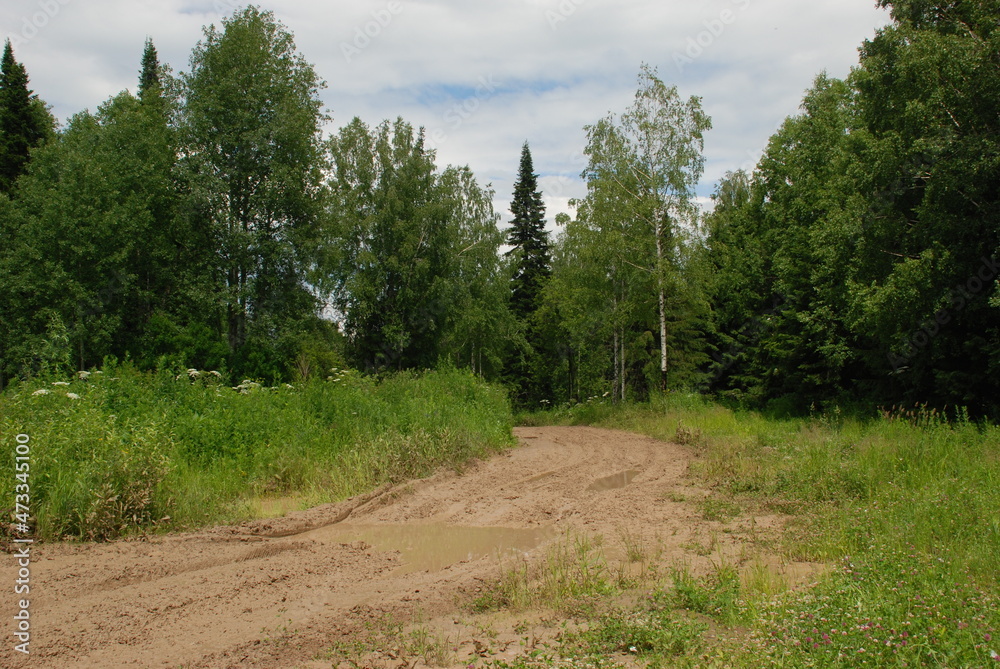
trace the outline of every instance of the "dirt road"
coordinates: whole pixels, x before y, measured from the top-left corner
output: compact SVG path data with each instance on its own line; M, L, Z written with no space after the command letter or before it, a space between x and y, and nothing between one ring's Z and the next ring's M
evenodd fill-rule
M536 556L567 530L603 536L611 554L623 536L658 546L662 560L683 558L697 568L722 553L738 559L748 533L775 523L776 519L739 517L725 526L705 520L697 502L707 495L687 475L693 452L683 447L625 433L589 428L520 428L516 432L522 446L456 473L448 471L371 496L238 526L152 539L87 545L40 545L34 548L31 576L31 656L14 652L14 594L3 597L4 630L0 667L335 667L338 660L322 659L331 647L343 648L375 619L452 621L461 602L498 574L498 551L519 551ZM14 584L17 567L12 555L1 555L0 583ZM418 661L387 650L386 666L421 666ZM457 631L451 641L457 649L473 640Z

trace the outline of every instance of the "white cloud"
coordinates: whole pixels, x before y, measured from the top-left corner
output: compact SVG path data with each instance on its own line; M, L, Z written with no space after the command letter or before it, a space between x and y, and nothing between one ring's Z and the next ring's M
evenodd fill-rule
M523 140L530 142L551 218L586 191L578 178L585 136L582 126L629 105L642 61L658 67L661 78L685 95L699 95L715 124L706 138L707 167L698 195L705 197L725 171L748 165L787 115L796 113L803 94L821 70L842 78L857 61L857 47L888 19L870 0L729 0L511 0L483 3L442 0L338 0L322 3L307 0L261 2L294 32L299 49L329 84L323 98L334 115L331 131L358 115L371 124L397 116L445 135L437 144L439 164L469 164L483 183L492 182L505 218ZM0 28L17 41L16 56L26 64L34 88L62 120L85 108L93 109L120 90L135 87L143 41L152 36L163 60L177 71L187 70L190 51L200 37L203 24L219 21L233 0L5 0L0 7ZM698 57L678 68L677 54L687 55L692 42L700 47ZM25 26L43 14L45 22L25 41ZM482 80L498 82L494 90L476 99ZM344 44L359 50L346 57Z

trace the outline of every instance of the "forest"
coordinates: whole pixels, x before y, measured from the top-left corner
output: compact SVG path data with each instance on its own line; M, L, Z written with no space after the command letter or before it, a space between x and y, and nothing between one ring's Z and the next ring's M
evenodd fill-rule
M206 29L181 74L160 62L152 40L137 59L138 85L59 125L8 41L0 75L0 388L33 377L59 377L125 360L143 370L215 370L228 381L297 382L346 366L368 375L457 367L506 386L515 404L527 408L585 402L594 396L628 402L682 389L785 414L916 405L996 420L1000 415L995 390L1000 380L1000 197L1000 9L995 2L882 0L893 21L860 46L860 63L844 81L819 73L797 112L783 123L752 172L730 172L716 187L710 212L697 206L694 190L705 170L704 138L713 125L698 96L685 98L649 64L640 69L634 103L585 127L586 192L550 234L529 142L511 149L512 162L521 151L510 229L501 230L491 191L466 166L439 166L422 130L398 117L371 125L357 117L330 134L319 94L324 82L274 14L251 6Z

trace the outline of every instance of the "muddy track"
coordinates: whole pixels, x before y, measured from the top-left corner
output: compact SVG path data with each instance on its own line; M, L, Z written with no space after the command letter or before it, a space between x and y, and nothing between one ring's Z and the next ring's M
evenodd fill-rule
M331 662L316 659L325 649L349 639L371 619L389 614L401 619L418 612L424 619L452 614L460 601L498 573L497 552L505 547L536 555L567 530L605 536L611 548L623 533L660 547L662 557L704 566L721 553L738 560L746 535L779 522L773 518L738 518L726 527L703 520L696 502L707 494L687 476L693 453L684 447L630 434L590 428L518 428L520 447L456 473L448 471L337 505L328 505L270 520L148 540L82 545L39 545L34 548L31 578L31 656L13 652L14 595L3 597L4 646L0 651L1 667L329 667ZM1 556L0 583L13 584L17 576L13 556Z

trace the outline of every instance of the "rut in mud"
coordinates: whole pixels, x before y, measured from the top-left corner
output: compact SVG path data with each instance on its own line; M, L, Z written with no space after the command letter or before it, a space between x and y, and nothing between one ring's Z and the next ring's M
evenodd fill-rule
M38 545L33 552L31 606L31 657L12 651L12 597L4 601L8 643L1 656L3 667L331 667L331 662L316 659L325 649L349 639L373 617L391 615L403 620L418 613L422 619L451 618L459 603L499 573L497 555L512 551L536 556L566 531L603 536L612 549L622 533L660 547L661 560L685 560L697 570L722 555L738 560L748 536L779 524L781 519L739 517L725 525L705 520L696 503L707 495L687 474L693 455L689 448L601 428L517 428L520 447L457 472L445 472L368 496L268 520L149 540L80 545ZM16 579L16 563L7 555L0 578L10 584ZM420 666L402 660L386 666Z

